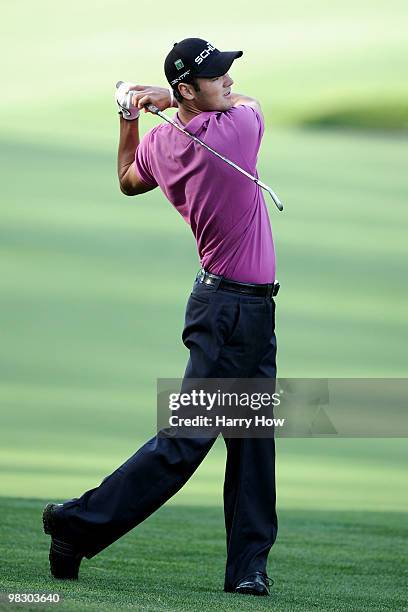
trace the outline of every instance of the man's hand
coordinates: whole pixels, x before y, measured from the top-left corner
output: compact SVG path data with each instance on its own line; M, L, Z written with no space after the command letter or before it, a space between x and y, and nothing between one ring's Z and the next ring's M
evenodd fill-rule
M139 85L130 85L127 89L132 95L131 100L134 107L141 109L148 104L152 104L162 111L172 107L179 107L176 101L172 100L172 96L169 89L160 87ZM148 112L148 108L144 108L144 112Z
M124 119L128 121L132 121L138 118L140 113L140 110L132 105L132 94L128 93L129 87L135 85L132 83L119 81L116 85L115 99L120 113Z

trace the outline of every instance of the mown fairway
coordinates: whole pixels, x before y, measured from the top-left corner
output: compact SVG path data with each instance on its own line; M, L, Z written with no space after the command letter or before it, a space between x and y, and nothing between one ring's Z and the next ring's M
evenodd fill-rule
M328 512L320 511L288 510L281 513L281 534L275 549L270 571L275 580L273 598L257 598L223 593L224 551L223 515L220 507L181 506L163 508L128 536L93 559L83 561L79 583L64 583L47 578L45 571L45 559L47 555L47 543L37 528L41 506L39 501L8 499L3 504L1 533L14 545L7 550L7 560L2 558L5 591L58 593L63 601L55 607L64 610L113 610L128 609L153 612L158 610L169 611L213 610L218 611L267 610L305 612L316 610L375 612L403 610L406 603L406 571L404 567L407 530L404 515L397 513ZM23 521L23 528L16 526L16 515Z
M95 485L155 432L156 378L182 376L187 356L181 340L185 302L199 264L190 230L157 190L139 198L127 198L118 191L116 176L117 121L112 104L112 85L120 78L163 84L161 58L172 42L190 34L207 37L223 48L244 48L245 55L232 74L237 90L258 96L264 106L268 125L259 159L260 176L272 185L287 206L283 214L270 205L282 289L276 302L280 376L347 377L403 377L407 375L406 321L407 207L406 139L394 132L300 129L296 124L327 111L407 99L402 80L405 30L398 16L405 4L396 1L372 7L369 2L291 3L288 9L260 5L249 14L224 12L215 24L210 10L198 33L192 13L180 24L171 4L151 12L118 5L72 2L62 7L44 1L23 7L19 2L8 6L5 17L18 24L19 37L4 31L7 88L1 100L0 149L2 171L0 288L1 292L1 500L2 589L12 591L57 591L66 597L61 609L242 610L241 599L220 593L225 560L221 492L225 452L220 440L187 486L160 512L100 556L86 562L79 585L61 585L48 580L47 539L41 532L39 519L43 500L70 498ZM403 610L402 550L406 507L406 440L278 440L278 496L281 522L279 539L270 560L270 573L275 579L275 600L249 600L252 609L301 610ZM143 117L143 131L156 123L156 117Z

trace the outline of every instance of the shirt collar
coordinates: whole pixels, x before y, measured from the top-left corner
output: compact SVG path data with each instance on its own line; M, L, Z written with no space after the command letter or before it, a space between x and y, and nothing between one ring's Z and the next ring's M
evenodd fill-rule
M178 115L178 112L174 115L173 120L175 120L181 127L187 131L192 134L196 134L207 120L219 111L205 111L194 117L184 126Z

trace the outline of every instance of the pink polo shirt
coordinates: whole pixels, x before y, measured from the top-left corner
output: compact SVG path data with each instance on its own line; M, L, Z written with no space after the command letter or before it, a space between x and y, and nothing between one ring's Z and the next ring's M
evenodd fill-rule
M195 237L199 256L202 267L211 272L229 279L252 283L269 283L275 280L275 254L268 212L261 189L252 181L167 123L163 122L149 131L142 139L136 151L135 160L137 172L143 182L152 187L159 186L167 198L190 226ZM183 126L176 113L174 120L191 133L253 175L258 176L256 169L257 156L264 130L263 122L256 110L249 106L241 105L224 112L214 111L201 113Z

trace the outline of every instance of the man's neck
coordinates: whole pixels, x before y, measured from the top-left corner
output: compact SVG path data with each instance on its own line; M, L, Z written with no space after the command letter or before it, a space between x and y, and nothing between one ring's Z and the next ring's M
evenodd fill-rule
M204 111L202 111L193 106L183 104L179 104L178 109L178 116L181 122L184 126L191 121L195 117Z

